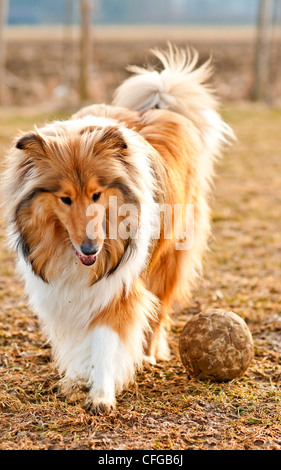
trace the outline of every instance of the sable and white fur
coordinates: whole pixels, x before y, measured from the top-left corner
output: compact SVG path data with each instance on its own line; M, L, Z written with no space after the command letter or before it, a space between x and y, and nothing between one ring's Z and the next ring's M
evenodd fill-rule
M117 89L112 106L94 105L83 109L67 121L56 121L18 137L7 159L7 168L4 175L4 207L10 245L17 255L17 268L24 281L30 305L38 315L45 333L52 346L55 360L62 376L65 392L71 392L73 384L86 385L88 392L87 402L91 410L98 411L114 407L116 393L133 378L135 370L144 360L169 359L167 332L169 328L172 302L187 302L201 269L202 256L206 247L210 229L208 198L215 157L220 154L222 144L232 137L231 129L222 121L217 111L217 102L205 84L210 74L209 62L196 69L197 55L170 47L167 52L153 51L163 65L162 71L132 67L134 74ZM86 234L86 227L89 220L86 211L96 197L103 206L107 215L109 195L117 196L118 204L131 203L137 207L140 216L136 224L137 238L128 240L109 240L105 235L98 240L98 250L96 256L83 254L80 247L86 243L91 246ZM194 208L194 242L192 248L185 251L175 249L177 241L171 229L171 239L153 239L155 219L159 216L159 204L192 204Z

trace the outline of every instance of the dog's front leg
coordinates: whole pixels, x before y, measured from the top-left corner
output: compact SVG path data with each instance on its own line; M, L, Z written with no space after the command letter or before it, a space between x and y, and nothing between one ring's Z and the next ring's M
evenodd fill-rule
M89 361L90 370L88 383L89 393L87 403L92 412L96 412L111 409L115 406L115 395L134 378L135 369L141 365L144 357L144 348L146 340L146 334L149 329L149 320L155 316L158 309L157 299L145 288L142 282L138 281L132 286L129 295L123 295L94 318L88 330L89 346Z
M87 402L87 407L91 412L96 413L113 409L115 405L115 400L116 392L121 389L130 379L134 373L134 363L131 358L129 352L117 332L108 326L102 325L94 328L91 334L91 360L92 368L88 384L89 388L89 392Z

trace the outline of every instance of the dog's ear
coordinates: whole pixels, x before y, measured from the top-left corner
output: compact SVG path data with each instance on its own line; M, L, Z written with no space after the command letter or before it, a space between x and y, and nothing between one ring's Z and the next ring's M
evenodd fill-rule
M45 143L42 137L37 134L33 132L32 133L26 134L21 137L17 141L15 145L17 149L24 150L28 152L36 152L36 153L44 151Z
M120 130L114 127L109 127L105 129L101 139L100 142L109 146L112 148L122 151L127 150L128 146Z
M16 151L14 154L14 156L17 167L17 174L20 175L20 180L24 180L25 178L30 172L33 169L41 162L45 160L46 152L44 151L45 143L42 137L36 133L32 132L21 136L15 143L15 148L22 151L20 156Z

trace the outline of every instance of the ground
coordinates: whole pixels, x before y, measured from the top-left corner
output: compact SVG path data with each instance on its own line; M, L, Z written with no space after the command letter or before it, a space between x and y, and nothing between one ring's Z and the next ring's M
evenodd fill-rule
M211 200L212 212L212 235L209 252L204 262L204 276L194 293L193 302L183 311L174 313L174 323L169 340L172 353L172 361L147 367L137 373L136 381L118 397L117 409L106 416L93 416L86 412L82 403L70 403L58 396L56 389L58 377L56 369L52 364L51 351L40 331L37 319L26 304L22 285L15 272L13 258L6 248L3 228L0 239L0 449L55 449L80 450L84 449L223 450L281 450L281 366L280 362L281 350L281 166L280 143L281 113L280 109L246 103L242 104L224 102L222 108L223 116L236 132L237 140L225 153L224 157L217 165L217 175ZM255 357L243 377L224 383L197 380L188 377L180 360L178 349L179 335L188 318L209 307L232 310L244 318L252 332L255 346ZM1 156L5 152L15 132L54 117L66 117L67 111L38 113L33 109L4 109L0 110L0 136Z
M26 304L21 284L16 275L12 258L5 245L3 231L1 238L1 306L0 355L1 359L0 418L0 449L277 449L281 449L280 389L281 371L280 359L281 349L281 292L280 281L281 263L280 180L281 162L278 144L281 121L281 111L249 106L224 108L225 119L234 127L238 140L219 164L212 202L213 214L213 235L205 262L205 276L195 293L192 305L183 312L177 312L170 338L172 361L145 368L137 374L136 382L118 398L117 409L108 416L95 417L88 414L80 403L70 404L56 395L57 373L51 362L51 352L40 332L37 320ZM222 384L188 378L179 357L178 342L180 332L189 316L208 307L215 307L233 310L247 321L255 340L255 358L242 378ZM2 116L1 141L4 146L16 127L27 128L33 121L40 122L41 116L19 118Z

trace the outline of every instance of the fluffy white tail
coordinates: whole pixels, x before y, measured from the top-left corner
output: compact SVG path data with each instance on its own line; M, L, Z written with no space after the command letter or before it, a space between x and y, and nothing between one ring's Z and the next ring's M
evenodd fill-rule
M215 100L207 87L202 85L207 81L211 74L210 60L198 68L195 68L198 61L198 53L195 51L177 49L170 46L167 51L153 50L152 53L159 59L163 66L163 70L159 72L151 68L146 69L135 66L128 67L129 71L134 73L135 75L126 80L116 91L114 98L114 104L143 112L153 108L169 109L185 115L187 110L186 105L190 108L200 106L206 108L215 107Z
M113 103L114 105L124 107L142 112L155 108L162 109L168 109L188 117L192 122L206 132L210 131L212 135L216 134L216 140L221 143L233 138L233 131L221 119L217 113L217 101L210 89L206 84L212 73L212 68L209 60L202 65L196 68L198 60L198 53L194 51L178 49L169 45L167 51L153 50L152 52L162 63L163 69L159 72L152 68L145 69L135 66L131 66L127 69L134 74L122 83L115 93Z

